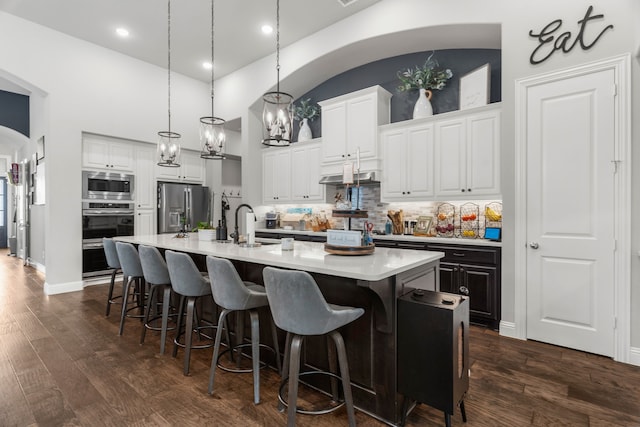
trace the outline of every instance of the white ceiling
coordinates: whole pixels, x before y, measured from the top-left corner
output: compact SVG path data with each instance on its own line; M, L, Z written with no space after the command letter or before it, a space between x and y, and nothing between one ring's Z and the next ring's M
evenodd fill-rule
M167 1L159 0L0 0L0 10L73 36L162 67L167 68ZM275 30L276 12L276 0L218 0L215 4L215 78L221 77L274 52L276 44L275 31L270 36L263 35L260 28L264 24L271 24ZM211 13L210 0L172 0L171 5L171 67L173 71L204 81L210 81L210 72L202 68L202 63L210 60ZM381 0L358 0L345 7L346 0L280 0L280 30L281 46L285 46L375 4ZM126 27L130 32L130 37L124 40L116 35L114 30L119 27Z

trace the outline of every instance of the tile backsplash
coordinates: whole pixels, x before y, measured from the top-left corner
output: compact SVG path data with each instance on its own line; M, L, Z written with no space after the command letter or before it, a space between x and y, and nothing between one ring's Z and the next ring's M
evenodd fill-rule
M435 227L438 208L443 202L428 201L422 202L404 202L384 203L380 202L380 185L367 185L361 187L361 196L358 202L360 209L368 211L368 221L374 223L374 229L383 232L388 218L386 213L390 210L396 211L402 209L405 220L414 221L420 216L433 216L432 227ZM312 214L325 215L330 219L332 228L342 229L344 222L343 218L332 218L331 213L335 206L333 203L315 204L276 205L271 208L283 215L289 208L302 206L312 208ZM501 201L483 200L481 201L463 201L445 202L451 204L455 207L456 219L456 224L460 225L460 207L469 203L478 204L480 236L482 236L485 222L484 213L487 204ZM331 198L338 193L345 194L344 186L327 186L326 192ZM355 219L351 220L351 229L363 229L365 219ZM354 209L356 206L355 193L352 201Z

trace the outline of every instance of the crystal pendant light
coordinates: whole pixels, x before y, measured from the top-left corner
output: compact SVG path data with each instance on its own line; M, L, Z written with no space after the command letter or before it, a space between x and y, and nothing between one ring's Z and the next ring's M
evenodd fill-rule
M219 160L225 158L224 151L224 146L226 137L224 128L225 120L214 116L214 0L211 0L211 87L211 116L200 117L200 138L202 149L200 157L206 159L212 159Z
M171 0L168 0L168 86L168 130L158 132L158 140L157 151L158 165L165 167L180 167L180 142L181 134L171 131Z
M279 61L280 39L279 23L280 19L280 13L279 0L277 0L276 33L276 56L277 86L275 92L268 92L263 95L263 132L264 136L262 142L266 146L286 146L290 144L292 136L292 105L293 97L289 94L280 91L280 65Z

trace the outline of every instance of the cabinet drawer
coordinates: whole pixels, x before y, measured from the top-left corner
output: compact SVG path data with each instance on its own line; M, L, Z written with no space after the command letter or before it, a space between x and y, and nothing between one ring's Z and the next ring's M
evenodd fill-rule
M445 252L445 257L440 261L444 262L465 263L474 263L492 265L498 265L498 250L494 248L476 248L460 247L443 245L429 244L428 247L429 250Z

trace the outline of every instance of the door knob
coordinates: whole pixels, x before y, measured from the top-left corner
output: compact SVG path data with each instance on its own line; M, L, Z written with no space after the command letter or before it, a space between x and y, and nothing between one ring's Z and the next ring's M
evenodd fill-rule
M532 249L537 249L539 248L539 244L536 242L530 242L529 245Z

